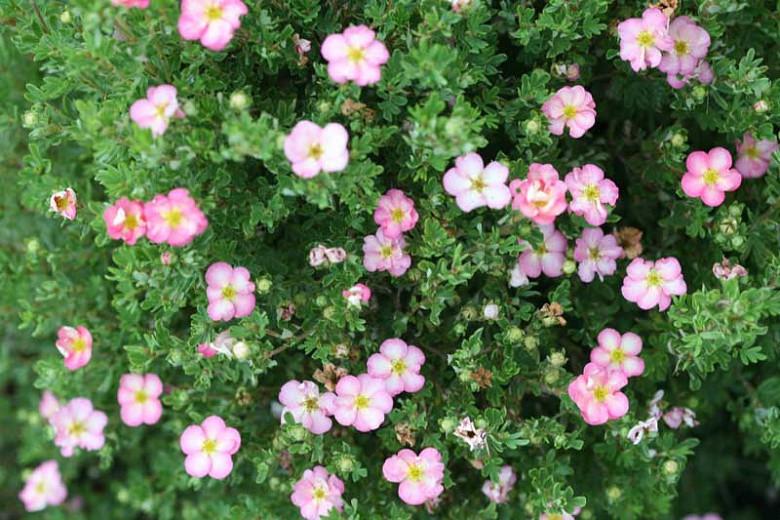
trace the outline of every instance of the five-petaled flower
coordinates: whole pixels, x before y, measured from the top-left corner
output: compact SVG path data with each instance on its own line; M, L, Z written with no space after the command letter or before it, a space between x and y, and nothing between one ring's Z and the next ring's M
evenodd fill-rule
M523 250L517 260L520 272L528 278L537 278L543 273L549 277L557 277L562 275L567 247L567 241L563 234L557 230L552 224L539 225L543 238L542 242L535 247L525 240L518 240Z
M654 262L637 257L628 265L626 278L625 276L621 291L626 300L637 303L640 308L646 310L658 306L659 311L664 311L671 305L671 296L682 295L687 292L687 287L683 277L679 261L673 257L662 258Z
M391 189L381 197L374 212L374 220L380 227L387 238L396 238L415 227L419 217L412 199L405 195L403 191L396 189Z
M687 172L683 175L681 183L683 191L689 197L698 197L708 206L714 207L722 204L725 199L725 192L735 191L741 185L742 177L737 170L732 168L732 157L728 150L717 146L708 152L700 151L694 151L687 157L686 162Z
M660 65L662 58L662 51L671 51L674 47L674 43L667 33L668 18L662 11L656 8L648 8L643 13L642 18L631 18L620 23L617 28L620 39L620 56L622 60L629 61L633 70L637 72L649 68L655 68Z
M590 352L590 362L607 369L620 371L628 378L641 375L644 371L644 361L638 356L642 349L642 340L638 335L632 332L627 332L621 335L618 331L612 328L604 328L597 337L598 346Z
M406 243L403 236L393 239L385 236L382 229L378 229L375 235L369 235L364 238L363 250L364 254L363 261L363 265L368 272L386 271L395 277L400 277L408 270L411 265L411 257L404 250Z
M606 222L608 213L605 205L614 206L618 200L619 192L617 185L609 179L605 178L603 170L594 164L587 164L583 166L575 168L565 176L565 181L567 188L573 199L569 204L568 208L570 212L584 217L591 226L599 226Z
M152 242L158 244L164 242L175 247L182 247L188 245L197 236L203 233L208 226L208 220L192 198L187 189L177 188L170 191L167 195L159 194L144 205L144 218L147 224L147 238Z
M385 460L382 469L384 478L390 482L399 483L398 496L406 503L412 505L419 505L429 500L437 498L443 491L444 466L440 453L437 449L428 447L422 450L419 455L409 449L402 449L396 454Z
M178 29L182 38L186 40L199 40L203 46L213 51L222 51L232 39L236 30L240 27L240 17L247 14L248 10L245 4L240 0L182 0L181 7L181 12L178 22Z
M152 425L157 423L160 419L163 409L159 398L163 391L163 385L157 374L149 373L147 374L125 374L121 376L117 396L117 400L121 408L120 413L121 420L128 426L136 427L142 424Z
M393 409L393 398L386 389L384 381L366 374L361 374L357 377L349 375L342 377L338 382L335 389L337 397L335 403L334 416L339 424L346 426L354 426L359 432L367 432L379 428L386 416Z
M499 504L507 502L509 493L512 489L517 481L517 477L512 467L508 465L504 465L499 472L499 479L497 483L490 480L484 481L482 488L483 494L492 502Z
M340 84L353 81L360 86L373 85L381 79L381 66L389 60L389 52L383 43L376 39L375 32L365 25L347 27L343 33L332 34L327 37L323 43L321 49L322 56L328 63L328 74L333 81Z
M344 482L335 475L331 474L322 466L318 465L311 469L305 470L301 479L294 485L291 500L294 505L300 508L300 515L307 520L317 520L329 514L333 508L339 511L343 511L343 502L342 495L344 491Z
M103 218L107 228L108 235L113 239L120 239L129 245L134 245L139 238L144 236L146 232L146 221L144 220L143 211L144 207L143 202L129 199L122 197L113 204L105 209L103 214Z
M370 356L367 362L368 375L384 380L387 391L393 396L406 392L413 393L419 391L425 383L425 378L419 373L422 366L425 362L425 356L419 348L413 345L409 345L404 341L398 338L392 338L384 341L380 346L380 351Z
M282 419L284 420L284 413L289 412L292 416L295 422L299 423L314 434L321 434L329 431L333 423L330 418L335 406L335 395L329 391L322 394L316 384L310 381L304 381L290 380L281 387L277 400L284 406Z
M154 137L164 134L173 116L182 119L185 115L179 107L176 88L168 83L154 87L147 88L147 97L135 101L130 108L130 118L141 128L150 128Z
M604 276L612 275L617 270L616 259L623 257L623 249L618 245L616 237L611 234L606 234L599 228L584 228L581 238L577 238L574 251L574 258L578 263L578 274L581 280L586 283L592 282L596 274L602 281Z
M526 179L516 179L510 182L509 188L513 196L512 207L537 224L550 224L554 222L557 216L564 212L567 208L566 194L567 188L566 184L560 180L557 170L550 164L532 163L529 167Z
M91 359L92 353L93 339L89 330L82 326L73 327L67 326L63 326L58 329L57 338L55 345L59 352L63 355L65 367L72 371L76 370L88 364Z
M562 87L542 105L542 111L548 119L550 132L555 135L563 135L565 127L569 129L569 135L573 138L580 138L595 124L596 114L596 104L591 94L581 86L577 85L573 87Z
M58 464L56 460L47 460L36 467L25 481L24 487L19 494L19 498L22 502L26 511L31 512L40 511L49 506L54 506L62 504L67 497L67 490L62 480L60 473Z
M443 184L446 192L456 198L456 202L461 211L468 212L478 207L487 206L493 209L502 209L509 203L511 196L510 190L506 185L509 173L508 168L495 160L485 166L482 157L476 153L469 153L456 159L455 166L446 172L443 179Z
M184 464L186 472L192 477L201 478L207 475L218 480L226 478L231 472L233 468L232 456L237 452L241 444L241 437L237 430L226 425L223 419L217 416L209 416L199 425L190 425L183 432L180 438L180 446L186 457Z
M51 195L49 203L50 209L53 212L57 213L67 220L74 220L77 215L77 197L75 192L72 188L68 187Z
M736 146L738 158L735 164L736 169L744 178L755 178L763 176L768 169L772 159L772 154L780 149L780 147L775 139L770 140L764 139L760 140L756 140L752 133L746 132L743 136L742 142L737 141Z
M205 276L205 280L208 285L207 289L208 307L207 311L210 318L215 321L229 321L234 318L240 318L250 315L254 309L256 301L254 293L255 287L248 270L244 267L233 267L225 262L216 262L207 269Z
M105 442L103 430L108 421L105 413L94 409L91 400L83 397L78 397L73 399L59 409L51 418L50 422L55 430L55 444L60 448L61 454L65 457L72 457L76 447L90 451L102 448Z
M346 168L349 160L349 153L347 147L349 136L347 130L340 123L330 123L322 127L308 120L299 121L284 140L284 152L291 165L293 172L300 177L308 179L316 176L321 172L337 172Z
M628 398L620 391L627 383L627 379L623 372L610 370L589 362L585 367L582 375L575 378L568 386L568 394L578 407L585 422L591 425L599 425L611 420L619 418L626 414L629 408Z

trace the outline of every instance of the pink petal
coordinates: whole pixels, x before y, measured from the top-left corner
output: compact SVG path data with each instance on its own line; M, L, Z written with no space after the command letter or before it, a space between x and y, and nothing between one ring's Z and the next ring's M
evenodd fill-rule
M185 463L185 471L190 475L197 478L201 478L207 475L211 469L211 459L205 454L201 452L194 452L186 456Z

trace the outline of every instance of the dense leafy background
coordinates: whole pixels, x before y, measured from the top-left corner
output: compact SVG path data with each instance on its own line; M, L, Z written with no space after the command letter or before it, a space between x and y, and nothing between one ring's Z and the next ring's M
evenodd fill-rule
M418 448L436 445L447 459L446 492L436 515L443 518L536 518L549 504L570 510L588 501L581 518L670 518L714 509L730 519L777 518L780 477L780 377L779 373L780 177L777 164L760 180L748 181L716 211L681 195L679 181L687 152L729 146L747 130L771 138L780 122L780 11L775 1L681 0L680 12L693 16L713 37L709 57L717 78L712 86L673 91L658 71L635 74L617 56L616 22L642 13L644 2L595 0L476 1L464 16L453 13L446 0L247 0L250 12L227 51L216 54L181 39L175 29L178 1L154 0L146 11L111 8L107 0L1 0L0 12L1 297L3 348L0 354L0 517L17 515L24 470L58 454L36 410L41 391L47 388L64 398L86 395L110 415L105 449L59 460L70 495L84 498L81 513L48 509L45 518L295 518L288 494L304 469L320 462L346 480L347 518L423 518L429 513L402 505L380 471L382 460L400 447L394 428L410 427ZM441 176L458 154L477 149L510 165L513 178L522 177L530 162L552 162L561 173L586 162L598 163L619 185L622 197L609 225L641 228L646 257L680 257L690 292L665 313L641 311L618 293L624 268L603 283L583 284L575 276L544 280L520 290L506 287L519 237L533 236L529 223L510 211L462 213L442 190ZM382 339L397 335L425 349L427 386L418 394L401 397L383 429L369 435L338 427L322 438L277 425L270 404L287 379L307 379L327 361L357 373ZM645 339L646 373L627 387L633 408L626 418L603 427L587 427L565 394L566 383L582 368L597 333L604 325L637 332ZM177 186L189 187L210 219L210 229L164 267L158 257L167 248L144 243L131 248L108 240L100 214L107 203L121 196L146 199ZM272 282L252 315L229 326L252 346L251 362L200 358L194 347L224 329L207 318L204 269L218 259L247 266L255 278ZM361 238L375 230L371 215L380 193L397 186L414 197L422 219L408 240L414 267L401 279L365 274L360 261ZM393 54L375 88L333 85L318 52L324 36L361 21L375 28ZM351 131L349 169L306 182L293 176L280 147L280 138L300 119L341 122ZM183 470L177 439L185 425L217 413L241 431L244 442L228 481L192 481ZM549 136L539 106L566 81L554 74L554 64L577 62L597 104L597 125L581 140ZM120 423L115 398L119 376L129 370L157 372L171 388L160 424L131 430ZM163 139L154 140L127 118L129 104L158 83L174 83L188 118L174 122ZM701 427L671 431L634 447L624 437L629 427L646 415L646 402L662 387L670 402L696 409ZM70 374L52 344L62 324L87 324L96 340L93 360L86 368ZM465 414L489 428L491 443L481 472L464 444L447 432ZM521 476L508 506L491 506L478 489L504 462ZM47 211L48 196L69 185L77 191L81 204L78 220L66 223ZM317 272L306 264L307 251L319 242L348 249L349 262ZM347 312L340 291L362 280L376 291L370 310ZM750 277L721 285L710 268L725 255L747 267ZM550 300L563 304L567 326L544 326L537 311ZM294 51L293 34L314 42L306 62ZM500 304L500 320L481 321L481 307L488 302ZM558 224L570 238L577 236L583 221L565 217ZM240 90L252 100L247 109L231 108L230 97ZM293 302L297 310L291 321L282 320L278 310ZM481 389L473 374L492 373L492 385ZM562 368L549 362L554 351L568 357ZM335 357L338 343L350 346L347 358ZM769 104L766 113L752 109L759 99Z

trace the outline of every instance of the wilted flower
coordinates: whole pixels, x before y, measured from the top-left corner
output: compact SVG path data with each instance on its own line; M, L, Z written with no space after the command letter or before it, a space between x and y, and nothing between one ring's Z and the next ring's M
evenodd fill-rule
M453 433L457 437L464 441L469 447L470 451L477 451L485 448L487 444L487 432L481 428L477 428L469 417L466 417L462 419Z

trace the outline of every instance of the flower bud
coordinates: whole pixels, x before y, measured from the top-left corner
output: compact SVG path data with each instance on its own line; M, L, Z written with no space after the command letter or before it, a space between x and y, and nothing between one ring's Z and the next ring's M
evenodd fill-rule
M548 368L544 374L544 380L545 384L549 385L553 385L559 380L560 374L558 369L554 368Z
M59 18L62 24L69 24L72 20L71 14L68 10L64 10L60 15Z
M671 139L671 144L675 147L681 147L685 144L686 140L686 138L684 134L678 132L673 135Z
M676 461L672 460L667 460L663 465L663 470L665 474L670 476L675 475L679 472L679 465Z
M563 352L551 352L549 359L551 364L555 367L560 367L566 363L566 358Z
M754 111L758 113L764 113L768 111L769 109L769 105L767 101L765 100L758 100L753 106Z
M622 491L619 487L615 486L610 486L606 491L607 498L611 502L618 500L622 495Z
M698 101L702 100L706 97L707 93L707 88L703 86L699 85L697 85L697 86L693 88L692 93L693 97Z
M570 275L576 271L576 264L573 260L569 259L566 259L562 267L564 274L569 275Z
M509 328L506 334L507 340L513 343L516 343L524 339L525 334L524 331L518 327L514 326Z
M453 432L458 425L458 421L456 418L449 416L440 419L440 428L442 432L448 434Z
M537 349L538 347L539 342L537 337L533 336L527 336L524 341L524 345L527 351L533 351Z
M525 124L525 130L526 134L531 135L538 133L541 127L540 123L534 119L530 119Z
M238 111L242 111L249 107L251 103L250 99L243 91L237 91L232 93L229 99L229 106L234 110Z
M250 353L250 348L244 341L239 341L234 344L232 348L232 352L236 359L243 360L248 358Z
M483 311L483 315L484 319L489 320L496 320L499 315L499 306L493 303L491 303L484 306Z
M28 110L23 114L22 118L23 126L29 128L33 127L37 124L39 119L37 113Z

